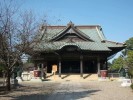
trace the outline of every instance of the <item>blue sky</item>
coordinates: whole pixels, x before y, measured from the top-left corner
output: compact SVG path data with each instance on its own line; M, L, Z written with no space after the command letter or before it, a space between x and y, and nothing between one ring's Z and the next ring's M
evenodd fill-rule
M133 0L20 0L20 1L22 4L21 8L24 10L28 9L33 10L33 12L37 14L38 18L39 17L43 15L46 15L49 23L55 25L65 25L70 21L71 21L76 25L93 25L97 24L102 26L104 33L107 39L110 40L118 42L124 42L131 37L133 37Z

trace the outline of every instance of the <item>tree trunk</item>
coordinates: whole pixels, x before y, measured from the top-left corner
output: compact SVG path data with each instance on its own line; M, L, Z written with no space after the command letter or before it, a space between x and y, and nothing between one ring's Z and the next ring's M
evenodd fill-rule
M7 73L3 72L3 85L4 87L6 83L5 78L6 80L6 75L5 74Z
M6 90L9 91L11 90L10 81L10 71L8 69L7 73L6 86Z

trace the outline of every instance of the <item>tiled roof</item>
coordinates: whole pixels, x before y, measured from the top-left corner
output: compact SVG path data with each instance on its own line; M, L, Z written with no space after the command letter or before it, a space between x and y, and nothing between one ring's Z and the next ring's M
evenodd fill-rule
M83 50L98 51L111 51L110 47L111 48L119 48L123 47L124 49L125 45L121 43L118 43L106 40L106 39L100 26L96 25L97 26L71 26L73 25L69 26L67 24L66 28L65 26L60 27L56 26L55 28L55 26L51 27L53 26L48 27L45 35L42 35L45 33L39 33L38 38L42 38L40 37L43 36L42 40L37 46L36 44L35 50L40 50L42 51L50 49L53 50L57 50L61 49L65 46L70 45L74 45L78 47ZM59 41L48 42L46 43L45 41L46 37L48 41L49 41L60 36L61 34L65 34L62 32L64 32L69 28L72 27L74 27L74 29L73 31L78 32L74 30L77 30L78 30L79 33L77 34L82 34L80 35L85 36L90 39L94 41L73 42L69 42ZM70 31L72 30L67 30Z
M42 43L44 42L40 43L36 46L39 47L41 51L45 50L44 51L49 49L58 50L59 50L66 46L73 45L71 46L76 46L83 50L96 51L111 51L109 48L104 45L99 44L101 43L91 42L81 42L71 43L61 42L47 43Z

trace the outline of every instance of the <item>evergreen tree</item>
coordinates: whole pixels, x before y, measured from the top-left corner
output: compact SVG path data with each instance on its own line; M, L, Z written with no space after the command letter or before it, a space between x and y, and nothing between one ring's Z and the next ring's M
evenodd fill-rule
M123 68L124 62L124 61L122 57L121 56L119 57L118 58L113 60L111 68L111 70L117 70L118 71L122 66Z

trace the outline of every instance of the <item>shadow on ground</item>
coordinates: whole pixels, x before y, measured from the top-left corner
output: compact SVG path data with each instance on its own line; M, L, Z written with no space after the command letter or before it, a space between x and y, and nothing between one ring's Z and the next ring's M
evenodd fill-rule
M92 75L93 74L89 74L83 77L85 79Z
M70 100L70 99L74 100L83 99L90 96L91 95L95 95L96 91L97 92L102 90L89 90L79 91L73 92L64 90L64 92L61 90L56 92L55 90L55 92L51 91L49 93L45 93L47 92L41 90L41 92L37 93L35 93L33 92L40 91L40 88L35 87L34 86L32 90L25 89L27 90L17 90L18 92L20 91L25 94L24 96L23 94L19 96L4 96L7 97L11 98L11 100ZM32 92L32 94L26 94L24 93L25 91L28 92Z
M64 75L66 76L64 76L60 78L64 79L70 76L69 74Z
M37 83L33 83L33 85L30 84L20 85L13 89L9 92L5 91L1 90L3 91L0 91L0 100L39 100L36 98L45 98L42 96L46 96L48 94L52 93L53 90L54 92L55 87L60 83L53 83L55 84L51 83L47 83L43 84L44 83L39 84ZM38 99L41 100L43 99ZM30 98L32 99L29 99Z

